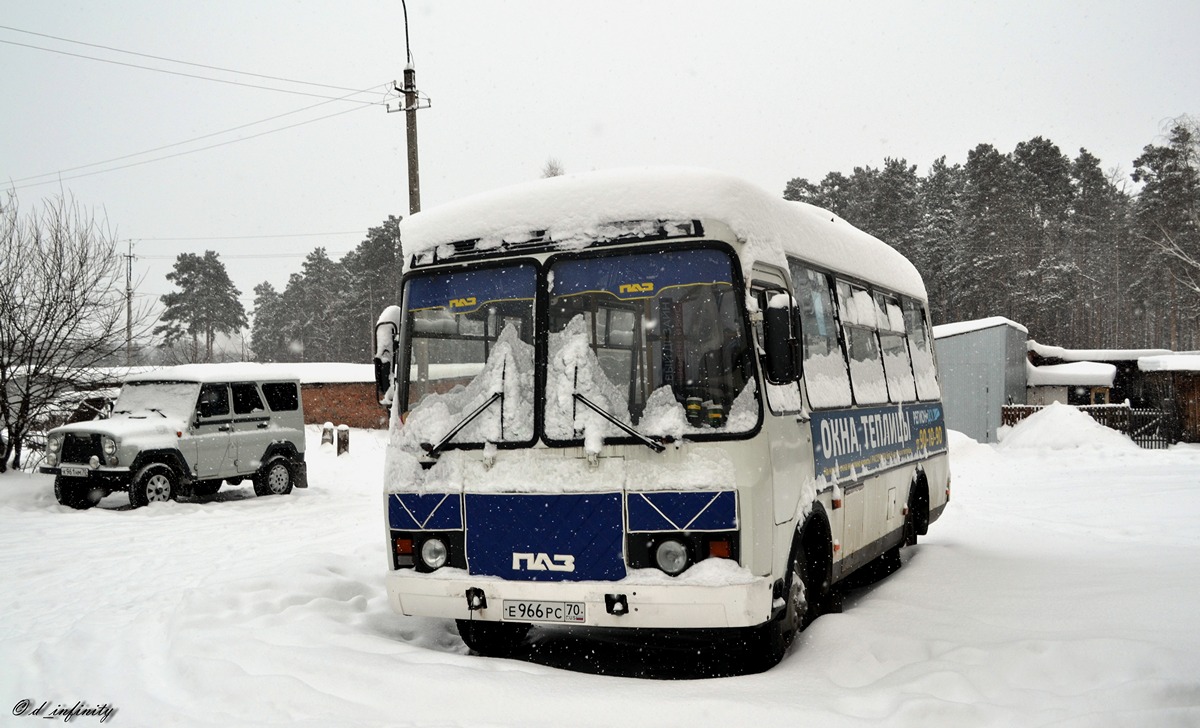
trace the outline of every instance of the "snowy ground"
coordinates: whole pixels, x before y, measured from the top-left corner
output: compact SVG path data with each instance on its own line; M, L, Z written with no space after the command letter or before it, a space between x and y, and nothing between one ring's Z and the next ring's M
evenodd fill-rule
M92 511L74 512L56 505L48 477L8 473L0 480L0 724L34 726L32 711L45 702L44 715L78 704L116 707L108 725L696 726L701 725L1200 726L1200 585L1200 447L1145 452L1060 411L1014 430L1000 447L952 437L953 501L926 539L905 552L903 568L881 582L849 592L843 613L823 616L801 636L781 664L765 674L667 681L624 676L633 674L696 676L728 667L701 642L679 651L543 631L521 661L469 656L450 622L399 618L388 609L381 583L385 563L381 508L382 435L355 430L351 455L338 459L310 434L310 489L283 498L256 498L248 485L223 491L213 502L180 502L128 511L125 494L115 494ZM100 717L78 716L73 725L99 725Z

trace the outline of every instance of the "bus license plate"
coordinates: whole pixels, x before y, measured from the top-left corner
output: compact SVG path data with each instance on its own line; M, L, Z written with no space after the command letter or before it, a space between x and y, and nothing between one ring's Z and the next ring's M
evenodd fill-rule
M84 467L63 466L61 469L61 474L70 477L88 477L88 469Z
M503 619L511 621L531 621L577 623L584 623L586 619L585 603L576 602L518 601L504 600L503 605Z

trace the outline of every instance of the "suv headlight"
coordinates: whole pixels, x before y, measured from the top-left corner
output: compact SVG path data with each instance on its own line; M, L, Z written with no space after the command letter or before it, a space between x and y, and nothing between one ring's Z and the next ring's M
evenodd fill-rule
M56 453L61 449L62 437L60 436L52 436L47 439L47 445L46 445L48 452Z
M117 448L117 443L111 438L105 436L102 440L102 446L103 450L106 455L111 455L115 453Z

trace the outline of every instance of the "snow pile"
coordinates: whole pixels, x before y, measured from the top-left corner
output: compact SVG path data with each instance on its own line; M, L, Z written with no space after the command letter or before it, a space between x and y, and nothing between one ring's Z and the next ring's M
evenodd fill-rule
M916 547L903 550L901 570L874 585L847 592L844 613L823 615L798 638L781 664L766 673L725 679L693 679L734 667L709 634L659 636L538 628L516 661L469 656L452 620L406 618L391 612L383 586L387 550L380 493L386 432L351 430L351 452L339 457L319 445L320 427L309 426L307 431L310 488L282 497L255 497L249 484L225 488L209 502L176 502L129 510L125 494L115 494L90 511L72 511L54 502L51 477L10 472L0 476L0 696L12 726L35 725L11 712L24 700L32 708L111 704L113 726L561 726L644 728L717 725L922 726L1200 726L1200 625L1194 613L1200 587L1185 575L1200 572L1199 446L1180 446L1165 451L1037 450L982 445L950 432L953 500ZM723 583L738 576L729 564L707 560L685 574L684 583ZM696 460L668 448L692 481L707 467L717 485L729 482L729 464ZM670 578L640 570L628 578L657 582ZM614 679L613 675L683 678L659 680ZM667 477L628 470L630 480ZM98 726L98 719L81 717L69 725Z
M1074 450L1094 450L1135 452L1140 449L1128 436L1099 424L1091 417L1072 406L1055 402L1049 405L1011 428L1001 428L999 448L1005 449Z

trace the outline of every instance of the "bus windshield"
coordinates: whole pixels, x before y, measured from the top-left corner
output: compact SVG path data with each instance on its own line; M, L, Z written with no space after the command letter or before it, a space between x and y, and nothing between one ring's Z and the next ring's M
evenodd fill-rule
M597 411L601 411L649 436L673 437L748 431L756 428L759 413L753 382L751 351L729 254L719 249L701 248L626 254L559 258L549 266L549 303L544 428L548 441L586 440L591 447L604 439L629 436Z
M534 435L533 405L529 396L533 391L533 318L538 269L531 263L411 277L404 287L404 301L406 341L401 345L408 365L401 368L401 412L405 413L407 434L417 443L436 445L445 439L454 443L530 442Z

